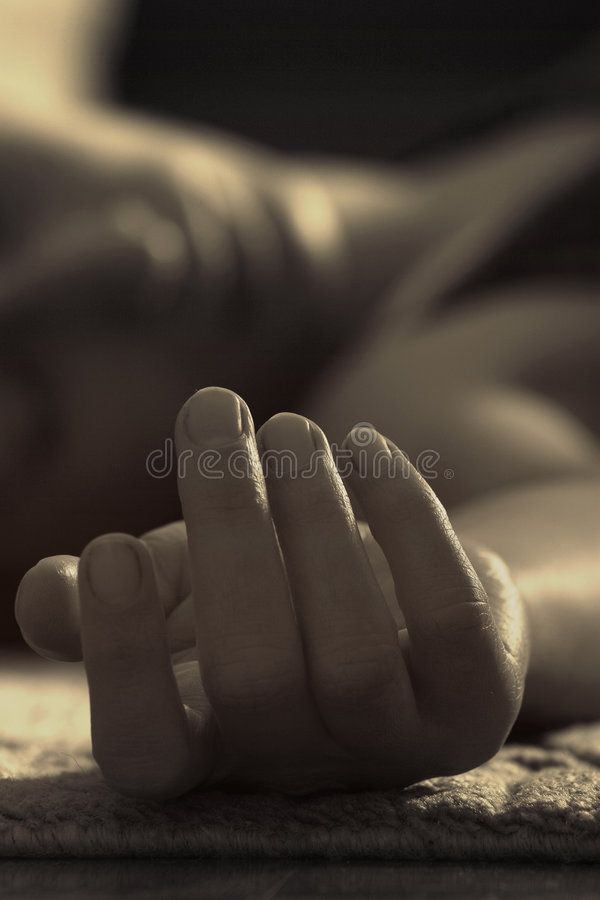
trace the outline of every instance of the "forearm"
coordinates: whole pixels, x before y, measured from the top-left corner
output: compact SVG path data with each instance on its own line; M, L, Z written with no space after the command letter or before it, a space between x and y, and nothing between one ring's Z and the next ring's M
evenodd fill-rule
M534 725L593 718L600 715L600 659L598 653L600 620L600 477L574 480L511 489L488 496L456 509L450 517L457 532L493 549L505 560L525 603L531 631L531 656L521 717Z

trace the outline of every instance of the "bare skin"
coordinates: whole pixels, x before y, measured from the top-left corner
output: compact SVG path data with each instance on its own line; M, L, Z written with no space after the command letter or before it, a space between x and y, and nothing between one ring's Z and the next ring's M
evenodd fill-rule
M434 494L412 467L386 474L354 471L349 480L391 569L396 593L391 593L385 565L368 561L343 482L337 473L322 431L302 417L284 413L271 418L255 436L249 410L233 393L211 387L198 392L181 410L175 430L178 449L190 462L179 481L185 524L174 523L139 540L123 535L106 535L90 543L80 559L50 559L26 575L17 602L17 616L29 642L56 655L78 656L79 633L90 689L94 754L110 784L127 793L164 799L196 786L227 784L292 791L406 785L430 775L467 770L493 755L506 737L520 708L528 652L527 631L519 597L502 562L492 553L473 547L468 558ZM322 452L311 478L264 476L257 448L293 451L303 470L315 448ZM400 455L396 447L373 431L367 446L352 433L345 444L357 463L359 453L391 459ZM44 618L34 616L41 595L51 596L58 620L73 622L71 633L43 634ZM224 478L200 475L195 459L208 448L220 448ZM228 459L237 451L236 472L229 472Z
M336 183L340 174L315 179L315 170L208 131L192 133L94 108L71 106L46 118L0 109L0 322L4 348L0 364L0 480L2 493L0 583L14 591L22 572L43 555L78 549L99 532L119 528L136 533L179 515L173 481L155 481L149 492L143 458L165 442L180 405L199 385L216 383L244 393L260 421L279 409L315 375L305 361L282 369L280 359L290 360L290 335L315 319L315 311L332 307L323 329L366 315L368 295L396 275L399 255L384 238L411 217L416 203L403 175L363 171ZM306 192L329 229L319 228L315 237L300 208ZM251 281L251 297L238 297L240 279ZM99 426L97 410L110 406L110 421ZM246 302L252 306L248 323L240 315ZM264 211L276 209L275 221ZM376 267L361 264L373 257ZM382 259L372 256L378 245Z
M458 533L470 536L498 553L505 561L526 607L531 637L531 654L521 718L527 725L546 726L600 716L600 672L597 661L597 637L600 624L600 559L597 550L600 539L600 420L595 386L600 375L596 350L600 327L600 312L595 289L584 284L538 283L520 283L473 299L477 302L418 332L402 337L388 327L340 360L320 382L306 406L336 442L348 424L367 414L393 437L413 460L427 447L438 454L431 483L442 500Z
M255 438L247 406L233 416L236 395L218 388L201 391L184 406L175 431L178 448L193 455L219 444L242 450L251 464L244 478L209 479L189 465L179 484L184 520L141 537L109 534L92 541L81 555L45 558L24 577L17 601L17 618L30 645L49 657L85 660L90 687L94 752L109 783L130 794L161 799L214 783L305 792L316 788L406 785L424 777L467 770L490 757L500 747L517 717L544 724L600 714L595 642L600 616L598 457L596 440L578 408L539 387L568 381L552 372L558 361L570 375L594 358L599 314L583 295L575 305L568 293L546 304L452 316L434 326L406 333L385 323L323 376L301 411L325 427L327 439L340 442L356 421L371 421L414 459L423 448L435 449L457 477L433 484L449 514L419 474L338 478L327 454L312 479L275 478L262 471L257 455L272 444L298 452L309 434L324 445L326 437L303 417L284 414L268 420ZM117 503L124 522L134 522L139 497L153 509L135 451L155 446L170 410L192 377L191 360L200 355L195 331L190 342L140 340L140 365L133 364L129 344L109 335L118 365L108 386L97 377L105 347L87 348L78 336L62 338L60 397L69 399L71 461L54 485L48 516L63 513L60 533L81 533L80 509ZM332 182L359 260L358 293L381 290L381 265L369 269L373 248L383 248L393 277L394 247L384 241L404 219L402 181L386 179L372 218L364 215L372 181L358 199L333 172ZM240 341L240 358L208 332L206 368L218 375L225 346L238 366L225 383L243 381L252 370L257 343ZM408 256L430 235L436 206L430 196L409 228ZM121 492L113 482L88 497L95 462L104 478L107 452L122 475ZM139 246L126 235L128 266L115 267L137 282ZM249 268L265 290L258 249L250 242ZM470 194L459 177L448 179L451 204ZM98 413L115 403L115 432L99 426ZM31 485L26 519L36 520L40 479ZM368 448L396 454L395 445L373 432ZM329 264L336 255L330 247L316 281L331 286ZM294 169L286 186L292 196L304 173ZM244 174L264 171L244 152ZM369 525L359 528L346 491ZM138 379L128 399L117 388ZM118 467L120 432L129 439ZM236 224L249 234L261 219ZM232 437L233 422L245 425L245 435ZM191 446L185 420L198 425ZM316 273L300 266L303 285ZM219 162L219 147L209 152L210 164ZM349 309L357 296L341 290ZM175 372L172 359L190 360ZM346 289L357 274L345 270Z
M82 558L56 557L43 561L24 577L17 603L17 615L27 641L46 656L86 660L92 703L94 750L107 779L120 790L144 796L171 797L193 786L219 784L304 791L320 787L360 787L408 784L424 777L471 768L487 759L502 744L515 719L545 725L600 715L596 642L599 615L600 573L598 559L600 485L592 434L576 423L566 429L561 407L545 400L542 455L531 445L525 472L502 452L454 457L458 466L481 467L452 489L450 520L426 482L411 468L409 477L338 477L327 454L312 479L265 478L255 455L269 447L286 448L299 455L309 430L324 447L325 436L304 418L284 413L266 422L254 440L248 410L241 406L248 435L232 442L220 403L234 394L209 388L192 397L179 416L176 437L180 453L197 453L183 427L192 409L201 430L200 449L225 441L227 452L240 446L253 461L248 479L202 478L193 464L179 481L185 519L142 537L104 536L87 547ZM338 440L343 386L360 403L350 384L398 384L406 356L386 357L376 343L344 373L343 361L320 387L317 413ZM408 416L380 389L364 404L383 421L395 408L393 429L415 446L434 413L422 392L423 418ZM562 344L566 365L574 350L580 361L597 313L584 302ZM515 385L522 365L512 339L509 359L498 341L502 307L496 326L496 384ZM118 597L108 613L99 606L91 586L90 559L100 545L103 579ZM133 552L145 576L136 598L127 595L119 548ZM488 424L503 431L506 445L524 440L521 428L506 429L506 408L491 405ZM488 397L495 380L469 371L472 395ZM451 429L438 430L441 449L459 446ZM465 354L460 340L447 336L443 343L449 355L456 340L456 367ZM373 434L366 451L395 449L392 443ZM561 358L551 329L546 351L554 367ZM357 527L345 486L369 524ZM472 433L486 448L493 447L485 428ZM470 340L477 333L471 317L464 322ZM539 403L529 389L521 394L523 403ZM491 490L476 492L472 485L488 481ZM552 306L537 310L546 322ZM426 365L426 339L418 358ZM452 406L454 394L448 389L445 404ZM345 416L360 418L350 405ZM480 355L489 368L491 352Z

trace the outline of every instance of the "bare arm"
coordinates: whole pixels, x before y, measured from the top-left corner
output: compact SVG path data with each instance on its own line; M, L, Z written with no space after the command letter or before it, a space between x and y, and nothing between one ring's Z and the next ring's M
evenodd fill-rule
M457 509L450 518L460 535L466 534L491 547L505 560L524 600L530 622L531 654L521 718L532 723L551 723L593 718L600 716L600 664L598 654L600 625L600 478L582 478L507 490L471 502Z
M545 723L595 717L600 714L600 670L597 647L600 624L600 472L592 414L584 421L578 410L593 410L594 345L600 330L600 312L590 296L536 297L531 289L518 296L454 316L427 332L408 338L388 334L338 367L311 402L310 411L335 436L338 427L347 427L346 420L369 420L387 431L415 460L423 449L439 452L438 476L431 484L450 510L450 517L460 537L495 550L506 562L524 600L531 625L531 658L521 718L530 722ZM553 395L556 385L574 401L569 406ZM447 468L452 468L453 479L442 477Z

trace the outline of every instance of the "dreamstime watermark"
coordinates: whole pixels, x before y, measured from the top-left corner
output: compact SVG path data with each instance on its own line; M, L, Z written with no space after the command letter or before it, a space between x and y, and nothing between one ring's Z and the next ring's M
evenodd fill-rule
M409 478L411 463L407 455L387 446L375 449L379 434L370 423L360 422L352 430L352 447L342 446L332 443L331 450L315 449L307 458L301 458L291 449L261 451L260 459L265 475L272 479L309 479L317 476L325 459L333 459L341 478L347 478L353 473L363 478ZM152 450L146 457L146 471L153 479L165 479L176 473L178 478L185 478L192 467L207 480L219 480L226 476L238 479L250 477L256 472L257 461L255 456L245 448L222 450L214 448L176 450L173 438L167 438L162 448ZM420 452L411 464L427 481L442 478L449 480L454 477L454 469L440 467L441 456L436 450L427 449Z

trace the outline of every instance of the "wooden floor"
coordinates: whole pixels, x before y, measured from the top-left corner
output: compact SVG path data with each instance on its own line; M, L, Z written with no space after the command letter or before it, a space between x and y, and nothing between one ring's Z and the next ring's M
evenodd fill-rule
M476 863L467 865L446 863L418 864L355 862L324 863L320 862L207 862L184 860L97 860L46 861L6 860L0 863L0 896L3 900L18 899L59 898L63 900L87 900L91 898L128 898L132 900L186 900L190 898L229 900L312 900L316 898L395 898L399 897L490 898L600 898L600 867L581 865L492 864Z

